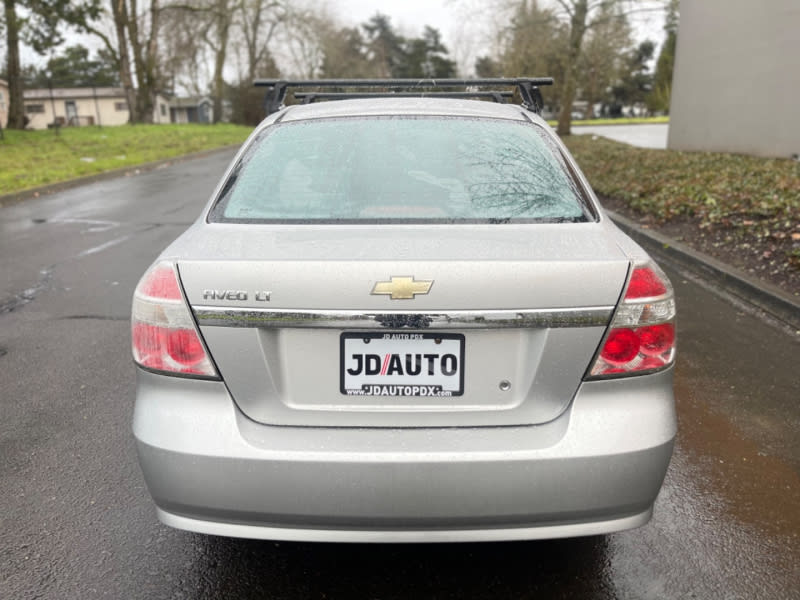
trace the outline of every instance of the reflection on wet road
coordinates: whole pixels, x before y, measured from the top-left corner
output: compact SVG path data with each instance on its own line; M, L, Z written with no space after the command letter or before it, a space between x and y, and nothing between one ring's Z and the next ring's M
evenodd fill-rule
M132 179L107 182L0 210L0 269L9 276L0 284L0 302L33 287L48 268L47 284L0 317L0 479L0 598L381 598L534 598L639 599L656 598L786 599L800 597L800 470L799 336L773 328L670 269L679 305L679 357L675 379L680 425L675 455L651 523L643 528L609 536L541 542L452 545L341 545L278 543L217 538L181 532L159 525L139 472L130 433L133 381L127 321L133 287L146 266L197 214L228 156L185 163Z

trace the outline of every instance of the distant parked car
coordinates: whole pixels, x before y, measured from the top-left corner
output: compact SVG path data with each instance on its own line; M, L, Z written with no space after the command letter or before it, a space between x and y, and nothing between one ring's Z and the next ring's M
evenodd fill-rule
M216 535L308 541L419 542L530 539L600 534L640 526L649 520L671 456L676 428L672 383L675 348L675 306L671 284L649 256L610 222L572 157L537 112L536 80L489 80L492 85L520 85L527 106L479 101L429 89L365 98L342 98L340 90L377 82L338 82L338 92L296 94L302 100L336 100L278 109L288 84L270 81L272 113L258 126L234 159L196 223L161 254L139 283L132 302L132 344L138 379L133 427L141 466L160 519L173 527ZM436 81L448 91L458 82ZM409 82L382 82L387 88Z

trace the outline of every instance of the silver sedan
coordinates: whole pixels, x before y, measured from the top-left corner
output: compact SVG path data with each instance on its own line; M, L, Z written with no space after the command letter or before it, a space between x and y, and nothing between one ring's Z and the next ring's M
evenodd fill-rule
M240 150L196 223L167 248L143 277L133 299L132 342L138 377L134 429L140 463L160 520L173 527L215 535L304 541L425 542L531 539L600 534L640 526L649 520L672 453L676 425L671 376L675 353L675 308L671 284L645 252L610 223L574 160L536 112L515 105L457 98L399 98L339 99L280 109L266 118Z

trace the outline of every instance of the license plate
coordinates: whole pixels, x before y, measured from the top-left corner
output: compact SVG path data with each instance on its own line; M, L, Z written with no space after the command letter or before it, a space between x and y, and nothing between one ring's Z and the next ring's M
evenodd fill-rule
M459 396L463 394L464 376L464 336L459 334L401 332L376 332L354 333L341 333L340 344L340 390L342 394L364 396L403 396L436 397Z

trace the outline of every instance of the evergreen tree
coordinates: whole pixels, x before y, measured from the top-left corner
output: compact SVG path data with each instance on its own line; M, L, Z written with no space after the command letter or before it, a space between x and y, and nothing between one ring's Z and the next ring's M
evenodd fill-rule
M366 58L375 77L406 78L442 78L453 77L456 72L456 63L447 57L448 51L442 42L440 32L436 29L426 25L420 38L406 38L395 31L388 16L378 13L362 26L366 37L363 42L363 51L359 54ZM356 42L358 38L349 35L350 43Z
M402 60L393 73L392 77L409 78L446 78L454 76L456 71L455 62L446 58L447 49L441 41L440 31L426 25L422 37L406 40L403 46Z
M652 92L647 97L648 109L654 112L658 111L669 114L672 83L679 17L679 0L670 0L667 10L665 25L666 38L657 60Z
M406 40L393 29L390 17L377 12L368 22L362 25L367 37L366 42L366 55L375 70L375 77L396 77L405 61L404 50Z
M632 50L628 55L623 68L623 74L617 85L613 86L612 94L614 102L619 106L628 106L633 107L642 105L652 89L653 76L649 71L648 64L654 55L655 45L651 40L645 40Z
M92 59L87 48L79 44L65 48L61 54L50 58L45 67L40 69L34 68L28 69L25 74L25 81L26 87L46 87L50 85L57 87L110 87L119 85L119 74L113 58L109 56L107 51L101 50L97 53L97 58Z

